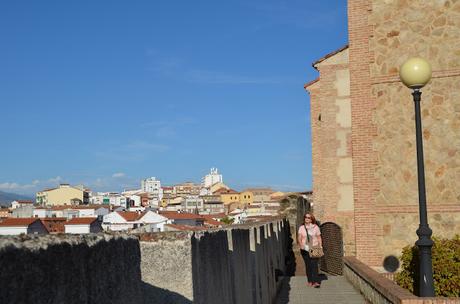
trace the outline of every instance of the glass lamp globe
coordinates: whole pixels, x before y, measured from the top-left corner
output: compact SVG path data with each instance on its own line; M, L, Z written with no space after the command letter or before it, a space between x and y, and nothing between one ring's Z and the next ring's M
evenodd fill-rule
M414 89L419 89L423 87L428 83L431 78L432 72L431 66L424 58L414 57L409 59L401 65L399 73L401 81L408 87Z

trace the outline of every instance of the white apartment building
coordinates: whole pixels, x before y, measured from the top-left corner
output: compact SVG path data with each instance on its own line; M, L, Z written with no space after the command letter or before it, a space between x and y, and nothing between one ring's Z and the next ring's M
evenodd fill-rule
M163 197L163 190L161 186L161 182L154 177L150 177L150 178L143 179L141 182L141 187L142 191L153 195L153 198L160 202Z
M118 206L127 207L127 200L126 196L119 194L121 193L111 192L91 192L89 200L90 204L105 204L114 206Z
M211 168L210 171L210 173L206 175L203 179L203 185L205 188L209 188L213 185L217 183L223 183L223 178L221 174L218 174L218 169L216 168Z
M197 208L199 212L203 210L203 203L204 205L203 199L199 196L193 195L195 196L189 196L185 197L185 201L184 201L182 206L182 210L184 210L187 212L193 213Z

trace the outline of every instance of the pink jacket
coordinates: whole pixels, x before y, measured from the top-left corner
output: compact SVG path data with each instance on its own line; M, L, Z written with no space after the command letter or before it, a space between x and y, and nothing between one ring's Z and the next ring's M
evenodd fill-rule
M320 245L318 236L322 235L321 234L319 227L315 224L310 224L312 225L307 226L307 228L310 240L310 245L316 246ZM298 234L300 238L300 248L304 248L304 247L307 242L307 237L306 232L305 225L301 225L298 230Z

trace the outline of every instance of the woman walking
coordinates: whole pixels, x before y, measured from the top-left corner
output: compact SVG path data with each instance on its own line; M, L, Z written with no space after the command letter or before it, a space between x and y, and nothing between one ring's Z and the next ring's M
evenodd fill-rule
M304 224L299 227L297 237L297 242L300 248L300 251L305 263L308 286L320 288L320 280L318 272L318 266L319 258L314 258L310 257L309 253L309 249L313 246L318 246L322 247L322 242L320 229L316 223L315 217L310 213L306 213L304 216Z

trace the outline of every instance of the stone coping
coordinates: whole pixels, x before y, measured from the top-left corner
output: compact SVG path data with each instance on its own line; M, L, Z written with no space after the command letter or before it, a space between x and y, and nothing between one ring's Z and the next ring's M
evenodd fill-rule
M199 236L205 233L214 233L222 231L239 230L247 230L261 227L265 225L274 224L277 222L282 222L287 219L283 216L277 216L269 219L260 221L242 224L238 224L226 225L222 227L214 228L210 228L197 231L178 231L156 232L146 232L129 234L138 237L140 241L152 242L159 241L173 241L179 239L185 239L190 238L194 235Z
M33 251L40 250L45 250L50 246L62 244L77 245L84 244L90 247L97 245L100 242L105 242L122 239L127 240L129 239L136 240L135 236L127 234L116 234L116 235L104 233L92 233L88 234L43 234L35 235L31 234L25 235L4 235L0 236L0 251L13 247L31 250Z
M397 304L460 304L460 298L432 297L418 297L407 290L401 287L392 281L363 263L355 257L343 257L344 265L350 269L387 299L391 302Z

